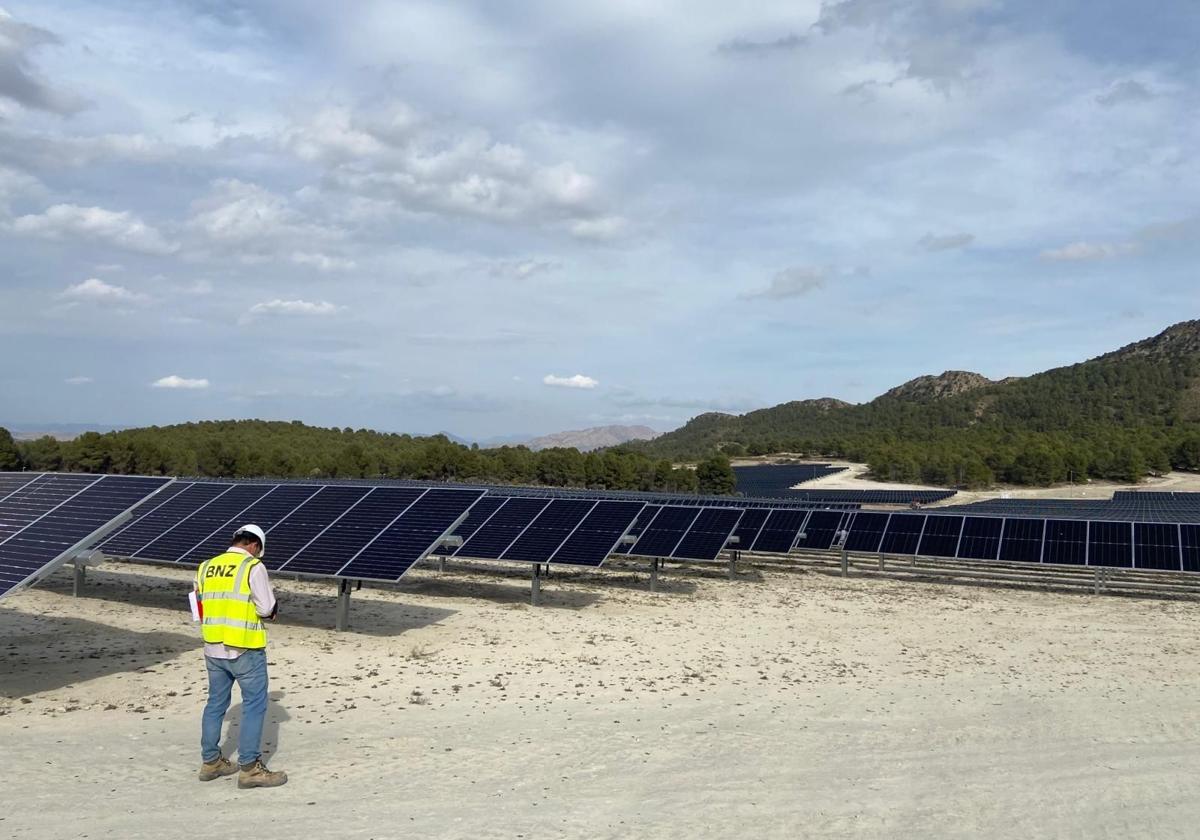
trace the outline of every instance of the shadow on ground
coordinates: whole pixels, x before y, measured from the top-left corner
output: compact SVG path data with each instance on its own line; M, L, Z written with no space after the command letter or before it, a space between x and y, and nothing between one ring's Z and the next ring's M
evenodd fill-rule
M140 573L134 564L110 563L89 569L81 597L157 609L185 611L192 578ZM353 632L375 636L390 636L441 622L453 615L457 611L381 600L356 599L351 598L350 624ZM321 584L311 583L297 584L282 575L271 579L280 605L278 625L333 629L335 622L337 592L334 582L329 582L327 590L319 592L305 591ZM39 588L70 597L73 588L69 570L43 582ZM198 644L198 631L192 644Z
M1 611L0 620L4 633L4 643L0 653L0 696L14 699L117 673L142 671L173 659L185 651L198 649L200 642L195 636L169 632L136 632L73 617L32 615L15 611Z
M273 759L279 757L281 748L280 724L292 720L281 701L285 693L281 691L270 691L260 746L264 762L270 765ZM225 717L226 732L221 744L221 754L235 761L240 761L238 750L238 739L240 732L241 715L243 707L241 703L237 703L228 710ZM282 769L276 767L270 769Z

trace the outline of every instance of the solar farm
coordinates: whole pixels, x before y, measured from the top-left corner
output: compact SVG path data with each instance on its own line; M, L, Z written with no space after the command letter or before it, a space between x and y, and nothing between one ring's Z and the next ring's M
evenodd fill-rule
M8 792L39 807L13 820L16 836L43 836L84 807L114 836L149 836L144 798L218 806L231 827L263 805L195 782L191 767L202 686L197 679L198 640L183 599L198 563L222 550L236 525L255 520L268 534L267 563L282 604L280 622L271 628L272 697L264 748L294 779L276 793L277 825L311 833L341 813L347 836L379 836L383 823L427 836L630 836L630 825L659 827L642 836L730 836L752 823L767 836L896 836L917 830L937 837L963 829L985 836L1051 836L1130 825L1129 801L1155 804L1136 818L1154 836L1170 836L1191 806L1185 788L1162 783L1189 759L1190 696L1200 669L1190 652L1200 605L1200 494L1123 492L1099 500L1007 499L918 509L913 498L813 486L808 496L718 497L402 481L280 482L0 473L1 614L7 642L0 679L0 721L11 754L30 758ZM1122 766L1122 793L1097 795L1092 767ZM107 766L117 761L123 775L98 782L83 770L61 779L54 767ZM416 776L440 781L411 791L395 781Z

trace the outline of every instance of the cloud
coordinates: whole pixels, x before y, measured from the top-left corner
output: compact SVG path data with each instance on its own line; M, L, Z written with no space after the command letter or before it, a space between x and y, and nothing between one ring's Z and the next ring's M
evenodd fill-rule
M1079 241L1054 249L1043 250L1040 255L1042 259L1053 261L1088 261L1112 259L1128 255L1137 251L1139 247L1134 243L1129 242L1117 243L1092 243Z
M488 267L488 272L492 277L519 280L524 280L542 273L548 273L560 270L562 266L561 262L550 260L526 259L522 260L502 260L491 263Z
M623 217L614 215L588 219L582 219L572 222L569 227L570 233L577 238L602 242L614 241L622 236L626 230L629 223Z
M117 212L98 207L87 207L71 204L58 204L50 207L42 213L19 216L6 226L14 233L56 240L76 238L104 243L127 250L154 255L169 255L178 250L178 245L167 241L160 232L129 212Z
M293 205L292 201L259 185L234 178L223 178L214 182L208 194L195 203L188 227L224 254L230 251L243 255L260 257L275 256L280 250L288 252L288 259L297 264L312 265L322 270L335 270L354 265L349 261L340 260L312 250L314 243L334 241L343 237L344 231L314 222Z
M757 41L743 38L735 38L718 45L718 52L729 55L738 56L764 56L776 53L793 51L801 47L806 41L794 32L774 39Z
M257 303L250 307L248 313L251 317L256 316L285 315L326 317L338 313L343 308L327 301L316 301L275 299L269 301Z
M210 385L209 379L204 378L186 378L175 375L171 375L160 378L151 384L151 388L193 390L207 389Z
M779 300L804 296L825 288L831 273L828 268L811 266L787 268L776 273L767 287L760 290L742 294L742 299L748 300L761 298Z
M357 268L357 263L350 259L332 256L322 253L304 252L298 251L292 253L290 259L294 264L313 267L322 272L349 271Z
M85 102L76 95L58 89L39 76L32 66L29 54L37 48L61 43L59 38L50 31L18 21L0 7L0 96L30 109L41 110L63 115L75 113L84 107Z
M551 374L547 374L542 380L545 385L555 387L592 390L598 386L599 382L591 377L580 374L576 374L568 377L562 377Z
M122 286L109 284L97 278L90 278L70 286L57 296L61 299L73 302L86 302L104 304L143 304L149 301L149 297L141 293L134 292Z
M406 103L394 101L380 108L357 110L345 107L328 107L285 133L282 143L301 159L324 168L324 183L328 188L379 201L404 212L564 230L579 238L609 240L625 231L625 220L606 211L597 180L570 161L545 162L536 160L532 150L496 139L483 128L464 126L422 114Z
M964 233L937 235L928 232L917 243L922 249L933 252L963 248L974 242L975 238L974 234Z
M1105 92L1096 96L1096 102L1107 107L1111 107L1125 103L1149 101L1155 98L1153 93L1141 82L1131 79L1125 79L1115 83Z
M93 378L85 376L75 376L64 379L64 383L71 386L79 386L89 384L94 382Z

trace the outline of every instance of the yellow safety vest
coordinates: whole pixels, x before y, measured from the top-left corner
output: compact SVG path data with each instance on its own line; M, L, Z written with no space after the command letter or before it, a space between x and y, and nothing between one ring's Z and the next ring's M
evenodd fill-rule
M267 642L267 631L253 603L249 579L251 569L261 560L238 552L229 552L211 559L200 565L195 579L198 598L202 605L202 635L205 643L222 643L234 647L252 649L266 648Z

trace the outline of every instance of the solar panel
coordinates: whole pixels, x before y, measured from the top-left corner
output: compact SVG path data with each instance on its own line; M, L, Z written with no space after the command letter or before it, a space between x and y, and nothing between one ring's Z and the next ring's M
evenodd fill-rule
M963 527L957 557L962 559L991 560L998 559L1004 522L1002 518L969 516L964 518Z
M642 502L604 500L598 502L554 553L550 559L551 563L599 567L614 550L621 539L629 530L644 506Z
M379 532L336 573L341 577L362 580L396 581L414 564L429 554L446 533L465 518L469 509L483 496L482 491L468 490L430 489L402 510L383 530ZM399 496L390 496L386 502L398 510L404 503Z
M196 564L225 550L237 526L252 522L262 527L268 536L264 562L272 570L308 575L394 582L432 549L484 494L484 490L464 489L339 485L191 482L161 502L140 507L140 518L98 545L107 554L160 562Z
M321 534L364 497L372 489L366 486L324 486L265 533L269 541L262 561L270 570L276 570L286 563L302 549Z
M771 511L750 549L755 552L786 554L790 552L796 541L797 537L809 516L809 512L801 509L776 509Z
M6 540L101 479L99 475L77 475L43 474L7 495L0 512L0 541Z
M910 555L916 555L927 517L922 514L902 514L898 513L892 515L882 541L880 551L885 554Z
M745 510L733 534L738 541L735 547L740 550L749 550L762 528L770 514L770 510L763 508L753 508Z
M1052 564L1085 565L1087 560L1087 540L1088 522L1078 520L1046 520L1045 536L1043 545L1042 562Z
M802 535L798 534L794 542L795 547L812 550L826 550L830 548L843 521L846 516L843 512L835 511L813 511L804 525Z
M372 488L308 543L278 567L279 571L326 576L337 576L349 558L355 556L415 502L425 492L417 488Z
M1136 568L1163 570L1181 570L1180 526L1175 524L1147 523L1134 523L1134 550L1135 564Z
M91 542L118 518L126 514L136 505L169 483L169 478L110 476L68 476L46 473L9 492L0 502L0 596L36 582Z
M1047 520L1022 518L1008 518L1004 520L999 559L1006 562L1040 563L1042 559L1042 552Z
M1179 525L1180 533L1182 564L1182 570L1192 572L1200 572L1200 525L1188 524Z
M939 516L931 515L927 517L925 527L916 553L921 556L951 558L956 557L964 520L963 516Z
M486 495L472 506L466 518L454 529L453 534L465 542L505 503L506 499L502 497ZM461 546L439 546L433 553L438 556L452 556L457 553Z
M629 554L637 538L641 535L661 509L661 505L646 505L638 515L626 536L635 538L633 543L624 542L616 547L613 553L622 554Z
M701 507L663 506L641 535L629 553L640 556L666 558L671 557L686 533L702 512Z
M195 513L162 532L158 537L139 551L143 556L172 561L178 561L233 517L240 514L272 488L268 485L232 485L229 490L214 498L199 508Z
M1088 527L1088 548L1087 559L1088 565L1112 567L1132 567L1134 558L1132 545L1133 535L1132 523L1123 522L1089 522Z
M557 550L598 503L594 500L566 499L555 499L547 506L513 542L499 559L537 563L547 563Z
M704 508L672 553L671 558L703 561L715 560L724 549L742 517L743 511L735 508Z
M190 549L179 558L180 562L198 564L223 552L229 545L232 535L239 526L250 523L259 525L269 535L267 550L267 556L276 556L276 542L286 543L281 534L277 537L271 530L280 522L321 490L319 485L297 485L276 485L257 501L219 525L201 542Z
M550 503L550 499L515 497L507 500L464 544L455 556L485 559L499 559L508 548L529 526L533 521Z
M9 495L42 476L44 474L38 473L6 472L0 472L0 504Z
M853 552L875 553L879 551L883 536L891 514L885 513L859 512L854 514L849 527L849 534L843 546L845 550Z

